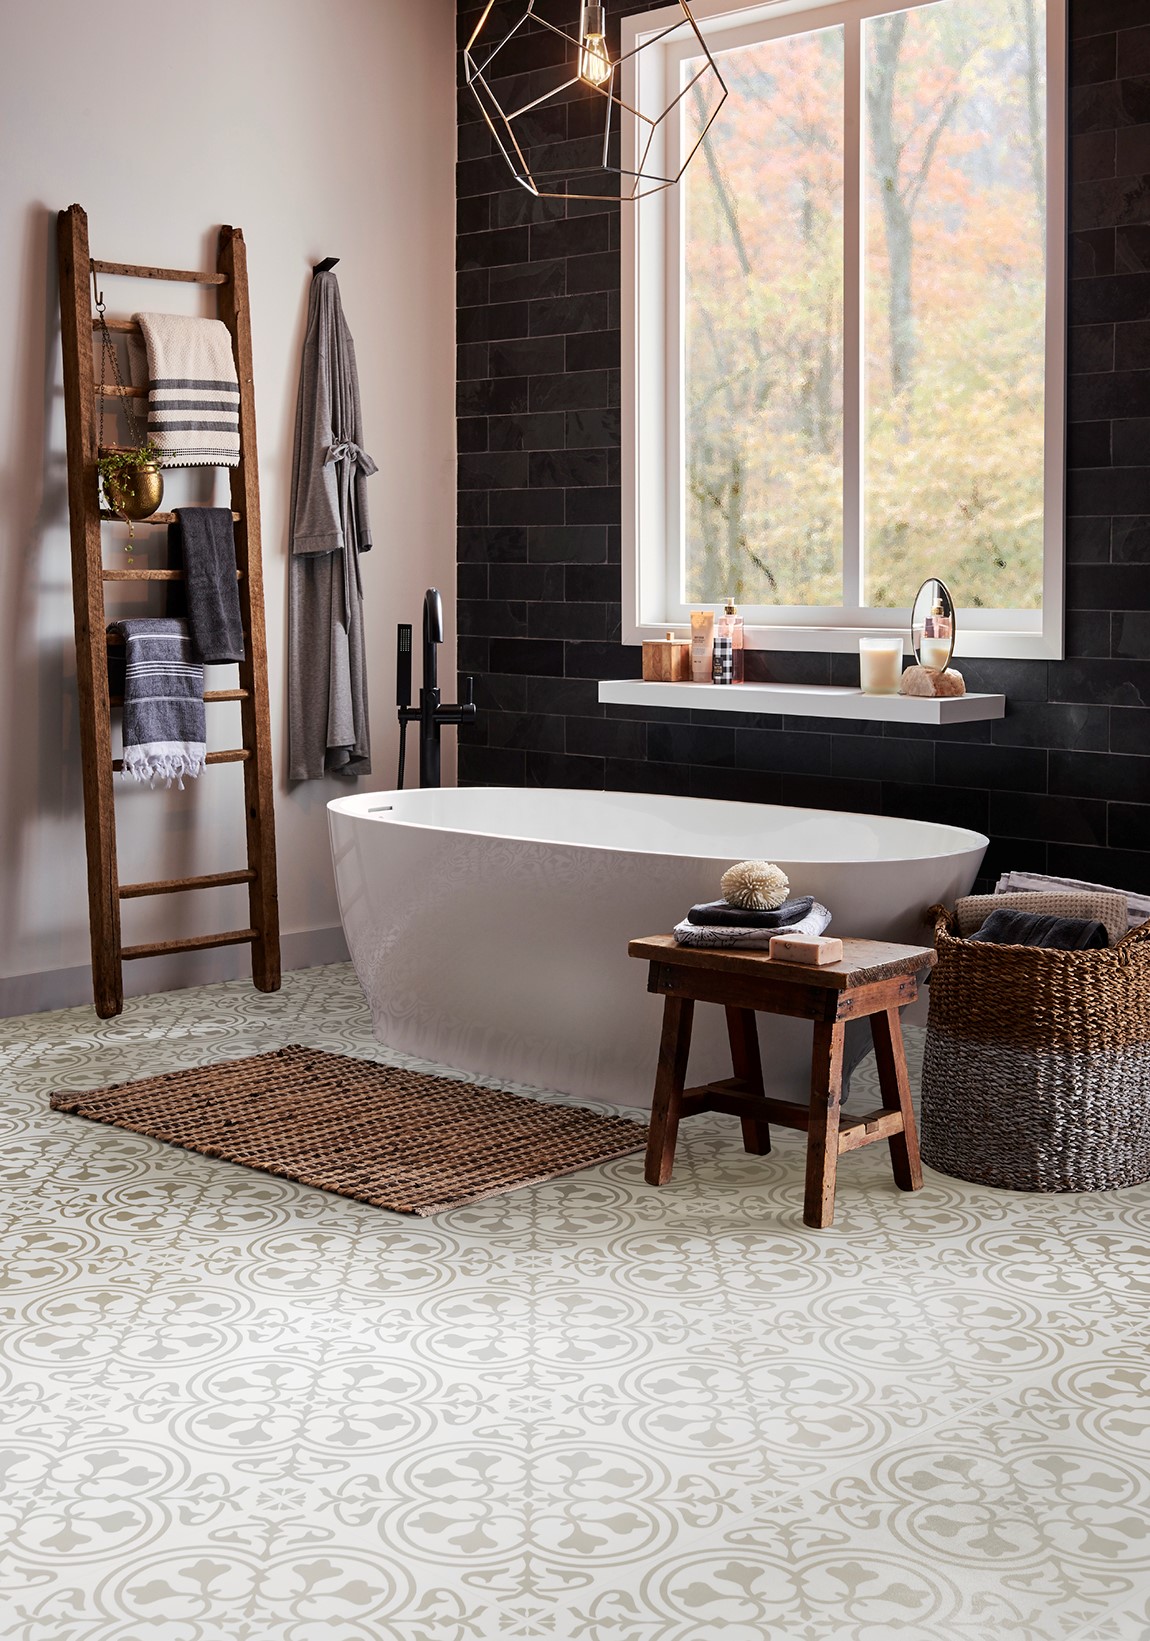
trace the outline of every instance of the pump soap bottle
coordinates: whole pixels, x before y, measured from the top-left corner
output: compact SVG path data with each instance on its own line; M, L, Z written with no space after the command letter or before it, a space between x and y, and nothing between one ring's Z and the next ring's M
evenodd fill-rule
M726 600L723 613L719 616L716 633L730 639L731 647L731 681L737 684L745 681L744 618L738 611L733 599L729 595Z

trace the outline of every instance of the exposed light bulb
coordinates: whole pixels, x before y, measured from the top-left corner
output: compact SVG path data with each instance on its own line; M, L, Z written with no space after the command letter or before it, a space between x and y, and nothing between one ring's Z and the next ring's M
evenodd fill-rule
M607 50L604 28L604 8L599 5L586 5L583 9L579 71L580 77L587 83L594 86L602 86L610 77L614 69Z

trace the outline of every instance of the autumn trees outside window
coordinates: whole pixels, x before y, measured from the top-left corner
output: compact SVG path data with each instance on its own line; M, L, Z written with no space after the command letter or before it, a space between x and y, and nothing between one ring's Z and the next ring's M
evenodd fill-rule
M849 648L859 633L900 624L923 577L940 573L952 587L973 654L1059 655L1061 642L1064 55L1062 0L933 0L895 12L855 0L772 15L774 8L741 6L701 20L730 94L727 104L677 190L640 206L625 224L624 313L630 324L626 402L633 467L625 526L635 558L628 636L686 618L692 605L736 597L764 646ZM709 110L690 90L667 127L666 142L689 152ZM665 90L687 87L697 67L686 44L670 40L661 51ZM633 19L633 32L659 26L659 11Z

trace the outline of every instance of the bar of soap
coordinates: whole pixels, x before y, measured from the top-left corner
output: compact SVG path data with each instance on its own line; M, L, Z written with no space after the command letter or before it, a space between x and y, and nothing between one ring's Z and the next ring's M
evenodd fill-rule
M841 939L833 937L797 936L776 935L771 938L769 949L769 959L791 963L818 966L839 962L843 959L843 944Z

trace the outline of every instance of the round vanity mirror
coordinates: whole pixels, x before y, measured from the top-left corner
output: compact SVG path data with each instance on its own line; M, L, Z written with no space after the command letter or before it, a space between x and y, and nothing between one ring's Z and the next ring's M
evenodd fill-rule
M918 666L932 673L946 672L953 654L956 626L956 612L949 590L944 582L936 578L928 578L921 586L916 596L912 610L911 640Z

